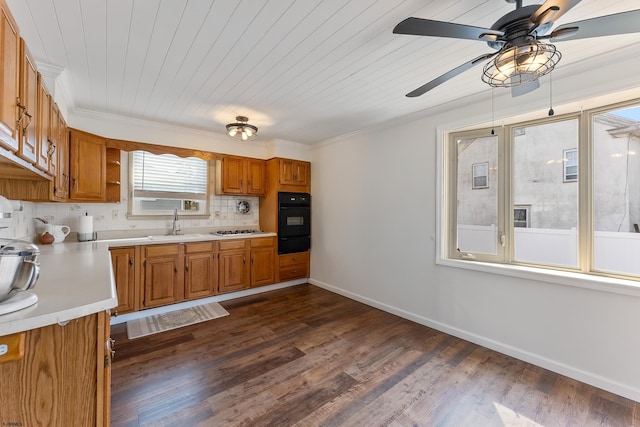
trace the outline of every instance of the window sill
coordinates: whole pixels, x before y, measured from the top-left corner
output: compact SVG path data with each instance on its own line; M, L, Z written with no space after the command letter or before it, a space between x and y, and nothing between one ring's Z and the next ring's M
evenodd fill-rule
M563 285L611 293L640 297L640 282L629 280L572 272L554 270L516 265L492 263L468 260L446 259L438 258L435 264L451 267L484 272Z

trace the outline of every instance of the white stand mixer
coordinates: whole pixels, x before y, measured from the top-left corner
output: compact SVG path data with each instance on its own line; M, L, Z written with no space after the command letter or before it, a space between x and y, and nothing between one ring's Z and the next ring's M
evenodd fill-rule
M39 275L39 265L36 261L39 251L37 246L20 240L0 239L0 316L26 308L37 303L38 299L37 294L27 291L35 285ZM7 228L11 225L14 210L21 210L21 203L10 201L0 195L0 229Z

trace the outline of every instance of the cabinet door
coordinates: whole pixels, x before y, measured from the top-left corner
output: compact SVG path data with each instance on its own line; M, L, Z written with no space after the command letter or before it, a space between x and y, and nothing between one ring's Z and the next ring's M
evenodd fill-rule
M20 99L21 105L19 131L19 148L17 154L34 165L36 163L38 154L36 125L37 121L37 98L38 94L37 77L37 68L35 62L32 58L23 39L20 40L21 54L20 81Z
M118 305L115 310L115 314L122 314L134 311L136 307L135 302L135 289L134 248L115 248L110 250L118 300Z
M38 153L36 166L47 173L49 170L49 160L50 120L51 98L41 76L38 74L38 94L37 117L37 149Z
M59 119L60 113L57 105L51 98L50 104L49 141L49 147L48 151L49 159L49 174L54 177L57 175L58 167L58 146L60 137L59 132Z
M70 185L70 199L81 200L104 201L106 189L106 143L104 138L84 132L73 130L70 134L70 176L71 180Z
M246 161L247 180L246 187L246 193L253 195L264 195L266 191L265 179L266 171L266 165L265 161L256 159L250 159Z
M169 304L178 301L178 296L177 292L178 284L178 261L177 257L167 256L166 257L148 258L143 262L144 274L144 300L142 305L146 308Z
M0 59L0 144L13 151L18 151L18 128L17 123L19 116L19 110L17 104L17 100L19 96L19 30L4 0L0 0L0 49L2 53Z
M59 137L56 150L57 166L57 171L54 176L53 187L53 199L59 201L66 201L69 195L69 143L67 126L60 113L58 116Z
M309 163L305 162L295 161L293 165L293 177L295 185L306 186L309 184Z
M222 160L222 193L235 193L240 194L244 193L244 158L226 157Z
M219 292L221 293L241 290L249 287L249 265L247 262L247 251L244 249L239 249L219 252Z
M251 286L259 286L271 284L275 282L275 247L265 247L263 248L255 248L251 250Z
M217 289L217 274L214 253L203 253L185 254L185 298L199 298L213 295Z

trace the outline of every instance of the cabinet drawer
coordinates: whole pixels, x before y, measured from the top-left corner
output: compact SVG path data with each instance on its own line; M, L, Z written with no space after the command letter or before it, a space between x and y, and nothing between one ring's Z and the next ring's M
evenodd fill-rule
M252 248L259 247L273 247L275 244L275 237L269 237L267 238L256 238L250 239L250 245Z
M213 252L214 248L215 242L211 241L205 242L194 242L185 244L185 252L188 254L202 252Z
M144 247L144 254L146 258L151 257L165 256L170 255L174 256L178 255L179 251L179 246L176 244L170 244L168 245L150 245Z
M219 246L218 247L220 251L239 249L245 249L246 245L246 239L236 239L238 240L220 241L218 242Z
M309 261L309 252L304 252L300 253L297 253L282 255L279 256L279 264L281 268L284 267L299 265L303 265L305 268Z
M280 281L284 281L291 280L299 278L304 278L308 277L308 272L306 264L302 265L296 265L285 267L281 267L279 271L279 277Z

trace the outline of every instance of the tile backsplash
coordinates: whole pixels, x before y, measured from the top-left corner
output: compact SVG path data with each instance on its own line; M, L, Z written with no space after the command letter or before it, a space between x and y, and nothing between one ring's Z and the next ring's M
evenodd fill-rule
M98 234L98 239L107 232L142 230L156 230L163 233L171 229L171 219L166 216L159 219L127 219L127 202L122 203L40 203L24 202L22 211L14 211L11 226L7 229L0 229L0 238L13 238L28 239L32 238L41 231L41 223L34 218L41 218L52 224L69 226L72 232L77 232L79 217L86 213L94 217L94 229ZM211 195L209 205L210 218L206 219L189 219L184 216L180 217L178 223L182 230L206 228L259 228L259 197ZM249 201L250 207L249 213L238 213L237 206L239 200Z

